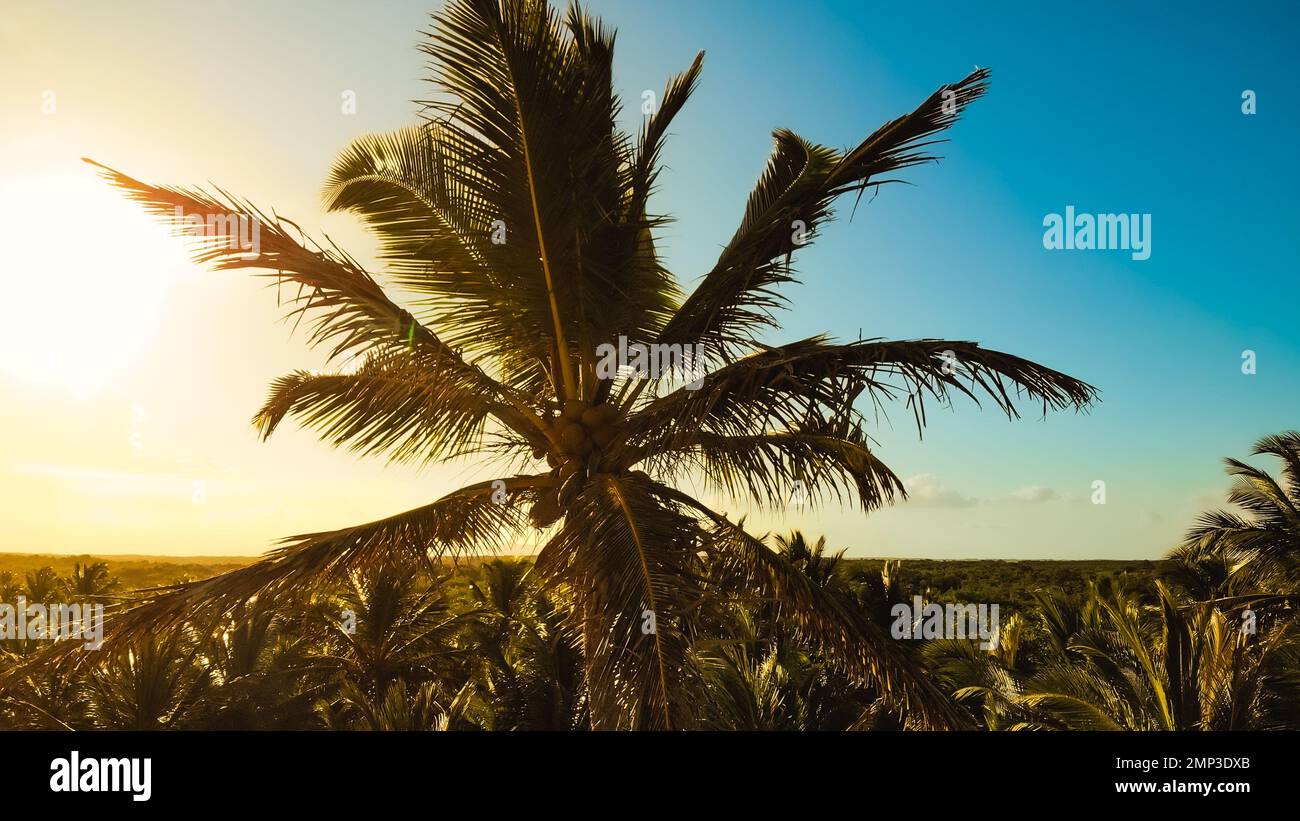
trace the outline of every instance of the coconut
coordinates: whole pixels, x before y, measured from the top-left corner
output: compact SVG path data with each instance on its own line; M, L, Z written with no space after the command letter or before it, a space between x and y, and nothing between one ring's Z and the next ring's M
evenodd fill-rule
M591 437L597 447L603 448L609 445L615 439L615 433L610 427L602 427L592 432Z
M581 415L581 422L587 429L594 429L602 426L605 422L604 406L586 408Z
M573 452L579 452L583 445L588 439L585 431L580 424L570 423L561 429L560 436L560 440L566 451Z
M530 521L537 529L542 529L552 524L559 519L563 511L555 495L548 494L539 498L530 510Z
M576 422L581 418L586 408L585 404L579 400L569 400L564 403L561 415L564 419Z

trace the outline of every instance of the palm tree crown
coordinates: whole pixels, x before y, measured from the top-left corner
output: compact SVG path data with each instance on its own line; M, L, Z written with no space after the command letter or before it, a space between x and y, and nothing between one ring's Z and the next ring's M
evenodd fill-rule
M1280 481L1266 471L1231 457L1224 460L1229 474L1234 479L1227 500L1245 512L1245 516L1223 511L1206 512L1188 535L1181 550L1193 552L1227 552L1242 558L1261 558L1293 569L1300 560L1300 432L1289 431L1263 437L1255 445L1252 454L1276 456L1282 462L1282 477Z
M668 127L698 84L703 54L669 83L636 136L619 131L620 103L611 86L615 34L576 5L560 15L543 0L449 0L424 44L437 88L420 124L393 134L360 138L336 161L324 191L328 208L358 213L380 237L388 289L343 251L307 240L295 225L223 194L150 185L105 168L106 175L135 199L164 216L245 214L260 220L260 249L251 256L220 234L200 240L196 257L223 269L257 269L298 288L290 311L334 357L361 356L361 366L332 373L295 372L276 381L254 424L267 437L290 415L334 445L417 464L471 455L502 464L501 479L470 485L408 512L341 530L294 537L250 567L162 592L113 620L109 643L184 620L221 618L251 596L322 583L352 570L493 550L533 526L549 531L534 570L549 589L563 592L585 655L586 705L593 727L677 727L689 724L691 698L703 677L689 645L698 620L724 597L751 593L776 601L788 623L852 676L869 681L917 726L948 726L961 718L909 657L741 526L675 486L686 475L702 477L707 489L782 508L798 482L813 500L853 500L869 511L906 494L901 481L873 452L857 402L905 398L922 425L926 400L946 403L954 393L989 399L1011 417L1017 396L1048 408L1084 407L1095 398L1094 388L1055 370L969 342L937 339L837 342L823 335L770 347L759 336L774 330L799 247L816 236L837 198L888 182L885 175L933 159L925 148L986 90L987 69L940 88L914 111L887 123L852 149L837 151L779 129L769 161L748 199L738 229L688 297L656 251L654 233L666 220L648 208ZM598 369L597 348L622 339L644 344L695 346L709 371L696 385ZM413 297L408 310L394 301L393 289Z

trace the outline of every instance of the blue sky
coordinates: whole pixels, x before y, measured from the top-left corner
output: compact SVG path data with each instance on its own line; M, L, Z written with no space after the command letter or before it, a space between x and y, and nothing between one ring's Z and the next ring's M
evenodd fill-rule
M1296 74L1296 10L1282 6L1094 5L1065 21L1059 8L1027 3L1003 12L941 4L807 3L792 15L786 3L721 3L708 6L613 4L625 31L663 31L650 40L629 36L621 54L634 64L682 64L695 43L708 46L704 85L678 127L662 202L682 219L673 248L692 270L707 267L711 237L727 237L739 203L765 152L767 132L780 125L827 144L844 147L975 65L993 68L992 90L952 132L941 163L908 174L917 187L887 187L850 222L842 218L799 263L805 279L786 324L791 336L826 330L846 335L968 338L1045 362L1100 386L1104 402L1090 414L1006 423L992 412L940 414L919 444L903 412L878 437L901 473L942 483L956 504L998 498L1032 486L1087 498L1092 479L1107 481L1108 509L1054 501L1050 513L983 501L955 512L927 511L924 525L900 515L881 548L918 529L935 550L986 555L1005 538L1009 555L1056 555L1057 547L1033 541L1049 534L1075 556L1156 555L1221 484L1218 457L1243 454L1258 435L1297 425L1295 400L1300 394L1300 344L1295 315L1300 290L1294 241L1297 107L1285 84ZM1080 211L1151 213L1153 256L1141 262L1114 251L1049 251L1042 249L1043 217L1071 205ZM985 519L1004 535L970 535L956 519ZM1240 370L1242 350L1256 350L1259 372L1247 377ZM1025 514L1037 522L1033 535L1007 532ZM1256 91L1258 114L1241 114L1244 89Z
M1097 384L1104 400L1092 412L1008 421L992 409L933 410L923 441L902 406L875 432L883 456L915 490L913 502L868 517L841 511L750 520L761 527L801 526L856 555L1034 558L1156 557L1174 543L1199 511L1223 498L1222 456L1243 456L1261 435L1299 426L1300 348L1296 246L1298 15L1293 4L1092 4L1082 9L1025 3L992 10L939 3L593 1L588 6L620 30L616 80L634 130L642 89L658 90L702 48L708 53L701 88L676 123L654 207L677 218L660 239L670 266L689 287L727 242L779 126L834 147L848 146L978 65L993 69L992 86L939 149L944 162L907 171L912 186L887 186L849 221L849 207L797 261L802 278L778 341L811 335L967 338L1050 365ZM364 258L373 246L349 216L321 215L317 192L332 159L354 137L411 123L427 90L418 42L431 2L279 2L167 8L135 0L108 5L20 0L0 16L0 39L11 64L0 84L0 105L12 115L0 130L0 180L72 172L86 154L148 179L180 183L215 182L331 235ZM31 522L18 518L0 549L87 550L86 527L115 550L258 553L275 537L372 518L416 505L462 473L365 465L292 431L263 446L246 424L271 377L318 361L279 324L273 297L257 285L224 276L168 281L151 342L112 386L76 400L105 423L98 430L67 433L77 417L48 411L56 390L10 374L0 416L25 432L0 480L27 484ZM1119 251L1045 251L1042 218L1069 205L1082 212L1150 213L1153 254L1143 262ZM214 474L212 500L200 512L159 499L87 506L117 476L156 470L172 475ZM156 456L185 449L186 467L141 465L122 446L131 422L124 396L149 408ZM74 464L30 445L63 436L70 452L107 454L106 435L122 450L111 464ZM51 514L86 517L58 537L46 525ZM36 111L44 89L60 94L57 118ZM340 117L339 94L357 91L357 115ZM1089 503L1094 480L1107 483L1107 505ZM1257 374L1240 373L1245 349L1257 352ZM1240 111L1245 89L1257 93L1257 114ZM265 504L266 493L288 486L282 505ZM76 299L52 276L51 297Z

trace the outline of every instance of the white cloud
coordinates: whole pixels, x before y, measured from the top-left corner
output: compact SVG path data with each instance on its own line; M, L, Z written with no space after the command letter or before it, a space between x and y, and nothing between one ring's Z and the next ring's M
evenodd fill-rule
M1040 485L1029 485L1013 491L1004 498L1008 501L1030 504L1040 503L1060 499L1060 495L1052 488Z
M969 495L948 486L937 476L928 473L915 475L903 482L909 495L908 502L919 507L942 508L964 508L978 505L999 504L1040 504L1050 502L1076 502L1078 498L1074 493L1062 493L1051 487L1040 485L1026 485L1001 496L979 497Z
M903 481L908 493L908 504L914 506L944 508L958 508L969 507L977 504L978 500L947 487L939 478L931 474L920 474Z

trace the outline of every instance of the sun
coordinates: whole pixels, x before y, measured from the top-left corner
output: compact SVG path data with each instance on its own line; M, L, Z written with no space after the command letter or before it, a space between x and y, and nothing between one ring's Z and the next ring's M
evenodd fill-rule
M128 371L154 341L173 283L194 270L181 242L100 179L90 168L77 162L77 167L55 173L9 178L3 181L4 198L0 198L0 232L7 236L5 256L0 261L0 285L6 301L0 321L0 376L23 382L64 389L84 398L110 387Z

